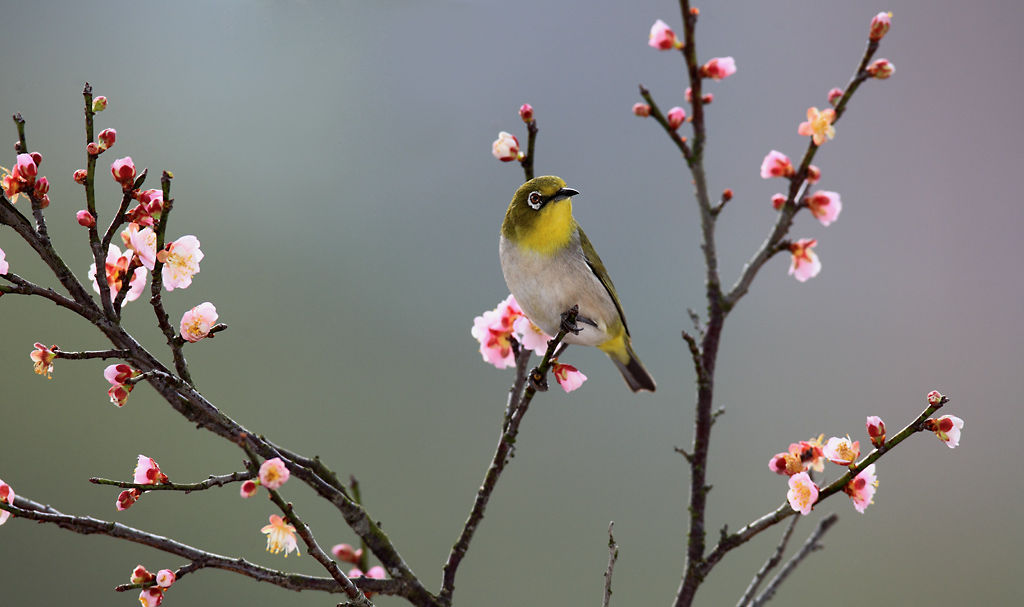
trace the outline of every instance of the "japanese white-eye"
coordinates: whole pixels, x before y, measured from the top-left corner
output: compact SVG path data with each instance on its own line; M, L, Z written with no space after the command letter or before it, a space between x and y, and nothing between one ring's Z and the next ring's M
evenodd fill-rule
M595 346L607 353L620 371L632 391L655 390L655 382L634 352L619 298L604 265L584 232L572 215L572 197L580 193L567 187L563 180L553 175L533 178L518 188L507 210L502 227L499 251L503 273L510 291L527 317L548 335L557 335L566 312L576 304L579 308L577 323L578 333L567 333L563 343Z

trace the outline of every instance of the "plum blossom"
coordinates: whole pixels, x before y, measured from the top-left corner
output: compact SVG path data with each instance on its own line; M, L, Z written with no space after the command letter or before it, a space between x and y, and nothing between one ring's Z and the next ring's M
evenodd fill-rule
M836 220L842 208L840 196L837 192L818 190L808 197L806 201L808 207L813 216L819 220L825 226L829 226L832 222Z
M116 297L121 288L123 280L130 265L132 255L122 255L120 250L115 244L110 244L105 264L106 280L109 287L112 301ZM133 301L139 297L145 287L148 271L143 267L137 267L134 272L130 284L130 288L124 302ZM93 290L99 294L99 288L96 278L96 264L92 263L88 275L92 282Z
M100 112L107 108L108 101L105 96L98 96L93 99L92 106L92 112Z
M189 342L196 342L208 336L212 327L217 323L218 315L215 306L209 302L205 302L184 313L180 323L180 332L182 337Z
M806 472L801 472L790 477L789 482L789 490L787 493L787 498L792 509L804 515L809 514L813 505L817 500L819 491L817 487Z
M798 128L798 134L804 136L811 136L815 145L820 146L828 139L833 139L835 134L835 129L832 123L835 118L835 111L830 108L820 111L816 107L812 107L807 110L807 121L800 124Z
M637 103L633 105L632 111L636 116L641 117L649 117L651 110L651 105L641 103Z
M770 469L777 474L791 476L812 469L820 473L824 468L824 459L821 441L821 437L807 441L790 444L788 452L777 454L771 458L769 465Z
M243 482L240 488L240 494L242 498L247 498L255 496L258 490L258 483L250 479Z
M115 181L121 184L124 190L128 190L133 186L136 175L136 170L131 157L125 157L114 161L111 166L111 173Z
M84 185L87 179L88 174L86 170L82 169L78 169L73 174L73 180L77 183Z
M156 576L156 582L158 587L166 589L172 585L176 580L176 576L174 572L168 569L164 569L159 571Z
M531 105L527 103L522 105L519 110L519 114L524 123L530 123L533 119L533 109Z
M875 475L875 464L873 463L868 466L845 486L843 490L850 496L854 503L855 509L862 514L871 502L878 485L878 481Z
M155 265L156 257L156 249L157 237L152 228L147 227L140 229L140 224L132 222L121 233L122 240L127 248L134 252L143 266L148 270L153 270Z
M157 607L161 605L163 598L163 589L157 586L142 589L140 596L140 601L143 607Z
M870 24L869 35L869 40L875 42L880 41L890 29L892 14L891 12L881 12L872 19Z
M386 573L382 566L374 566L364 573L357 567L350 570L348 574L349 578L365 577L375 579L386 579ZM368 598L372 597L376 593L364 591L364 595Z
M701 77L710 78L717 81L725 78L735 73L736 69L734 58L730 57L713 58L701 67Z
M10 171L4 169L5 174L2 179L2 186L5 194L13 204L21 193L33 191L35 184L35 179L38 174L38 165L42 159L40 154L35 152L30 154L18 154L15 166Z
M871 441L872 445L876 447L880 447L884 444L886 436L886 429L884 421L879 416L868 416L866 419L866 428Z
M492 153L494 157L503 162L522 159L524 156L520 150L517 138L509 133L503 131L499 133L498 139L492 143Z
M943 395L937 391L933 390L926 396L928 404L932 406L937 406L942 404Z
M877 59L868 66L867 71L871 76L877 79L887 79L892 76L895 71L894 65L886 59Z
M840 437L831 437L825 445L823 449L823 453L826 458L837 465L847 466L854 462L859 456L860 452L859 445L859 441L851 441L848 436L844 438Z
M346 562L354 564L358 564L361 559L363 553L362 549L354 549L350 544L342 543L332 547L331 551L339 561Z
M926 420L924 424L925 428L933 431L937 437L944 441L949 448L954 448L958 446L961 433L964 423L962 419L952 415L945 415L938 418Z
M844 94L843 90L837 87L833 87L835 88L830 89L827 95L829 103L834 106Z
M285 558L290 552L295 551L299 555L295 533L295 527L287 523L279 516L275 514L270 516L270 523L262 528L261 532L268 535L267 542L267 551L274 553L285 552Z
M108 392L111 402L120 407L124 406L130 393L134 388L134 383L125 383L130 379L142 374L128 365L123 363L108 366L104 372L104 376L112 385Z
M794 169L789 158L784 154L775 150L771 150L767 156L763 160L760 171L761 177L766 179L776 177L791 177L794 173Z
M9 271L9 264L6 260L6 255L4 251L0 248L0 275L6 275Z
M269 489L277 489L283 485L290 477L290 473L281 458L276 457L265 461L261 465L259 471L259 477L261 484Z
M100 152L104 151L113 146L116 140L116 130L109 128L100 132L97 137L99 141L98 146Z
M817 243L816 239L801 239L796 242L790 244L790 251L792 255L792 262L789 271L789 275L793 275L799 282L805 282L819 273L821 269L821 263L818 257L812 249Z
M150 572L142 565L138 565L133 571L130 579L132 584L146 584L155 581L156 576Z
M0 480L0 503L13 504L16 496L12 488L6 483ZM6 510L0 510L0 525L3 525L9 517L11 513Z
M669 127L673 130L677 130L684 122L686 118L686 112L682 107L676 106L669 110L666 117Z
M151 458L140 454L138 457L138 462L134 472L134 484L152 485L165 484L169 482L167 476L161 472L159 465Z
M523 314L513 295L509 295L506 299L501 302L496 309L488 311L474 319L474 325L471 331L472 336L477 339L480 344L480 352L484 361L502 369L515 364L511 343L513 336L513 322Z
M771 197L771 200L773 209L777 210L781 209L787 200L787 197L781 193L777 193Z
M819 168L813 164L808 166L806 174L806 179L808 183L812 184L816 183L820 180L821 176L821 172Z
M191 284L193 275L200 271L199 262L203 259L204 255L200 248L200 241L194 235L187 235L179 238L174 242L168 245L166 249L157 253L157 259L163 263L162 273L163 283L169 292L177 288L186 288Z
M534 351L538 355L543 356L547 349L548 343L553 337L548 335L525 316L521 315L513 321L513 331L517 338L524 348Z
M116 509L119 511L124 511L131 507L138 499L142 495L142 491L136 488L132 488L121 492L118 496L116 503Z
M552 367L553 374L558 384L568 393L580 387L587 378L587 377L576 368L574 366L555 362Z
M649 46L664 51L683 48L685 46L683 42L679 40L671 28L663 21L658 19L652 27L649 36Z
M34 362L34 369L35 373L46 376L48 379L52 377L53 365L53 361L56 357L56 353L58 346L54 345L51 349L38 342L33 345L37 349L30 353L30 357Z

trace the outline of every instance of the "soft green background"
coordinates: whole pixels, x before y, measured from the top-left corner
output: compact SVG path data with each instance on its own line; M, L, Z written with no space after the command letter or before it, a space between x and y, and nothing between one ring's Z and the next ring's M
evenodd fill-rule
M89 266L83 231L73 220L85 197L70 175L85 164L81 89L86 80L111 101L97 124L118 129L117 144L100 165L129 154L139 167L175 172L170 235L197 234L206 257L192 286L164 298L173 317L204 301L214 302L229 331L187 350L197 386L240 424L360 478L369 510L432 591L492 454L512 373L484 365L469 332L474 317L507 295L497 259L498 224L523 172L493 159L488 148L500 129L526 136L515 110L529 101L539 121L537 174L555 173L581 192L574 209L616 280L640 355L659 383L658 394L633 396L600 351L571 348L566 357L592 378L572 395L556 390L537 399L458 578L457 605L595 605L600 599L610 519L621 548L613 605L668 605L683 566L687 479L683 459L671 449L690 442L694 386L688 353L679 336L688 307L703 308L698 229L686 166L657 125L629 113L643 82L665 109L683 102L682 62L645 44L657 17L679 29L678 6L671 2L265 2L219 2L21 2L0 8L0 115L22 111L51 185L50 234L81 279ZM724 523L735 529L782 503L787 484L767 470L767 459L793 441L822 433L865 439L864 416L880 414L894 431L919 413L929 390L940 389L966 424L962 447L952 451L931 436L916 437L880 462L876 503L861 516L843 495L821 505L796 534L802 538L822 513L836 510L842 521L776 599L784 603L978 605L1009 604L1020 589L1022 305L1021 130L1023 4L1017 1L729 1L700 4L699 57L733 55L740 71L709 86L707 170L714 193L730 186L737 194L719 221L722 279L731 284L774 220L769 199L783 184L758 178L760 160L773 147L797 158L807 146L796 127L832 86L844 86L863 50L869 19L881 9L896 14L880 53L898 67L889 81L866 83L817 159L825 189L840 191L845 210L828 230L802 213L792 236L819 238L822 275L802 285L786 275L787 259L772 259L728 322L719 366L717 404L727 408L712 437L710 540ZM28 355L34 340L71 349L104 349L99 332L49 303L11 296L0 300L0 477L21 494L68 512L124 522L207 549L312 574L322 573L313 559L267 555L259 529L274 510L264 498L241 500L235 487L189 495L151 494L126 513L114 512L116 490L87 484L87 477L129 478L138 452L155 458L175 481L192 481L241 469L239 449L188 425L143 385L120 411L107 401L102 361L58 361L52 381L33 375ZM0 593L5 604L131 605L136 597L111 593L139 562L154 570L185 563L151 549L12 519L0 531ZM340 597L286 591L224 572L206 571L181 580L165 605L334 605ZM720 564L698 596L702 605L732 605L782 532L774 528ZM326 546L355 538L337 514L296 482L284 490ZM12 271L48 286L55 283L10 230L0 234ZM125 310L130 331L167 359L148 304L138 300ZM101 171L101 210L109 218L117 186ZM14 126L7 124L1 165L13 165Z

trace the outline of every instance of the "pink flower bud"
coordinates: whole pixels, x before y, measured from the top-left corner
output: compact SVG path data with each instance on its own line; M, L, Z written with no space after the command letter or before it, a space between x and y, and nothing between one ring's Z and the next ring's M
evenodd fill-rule
M886 436L886 430L884 422L879 416L868 416L867 418L866 425L867 431L873 446L880 447L884 444Z
M155 579L155 576L151 573L142 565L138 565L133 571L130 579L132 584L143 584L151 582Z
M492 152L493 156L503 162L507 162L519 159L520 151L518 141L514 136L509 133L502 131L499 135L498 139L493 142L492 147Z
M555 363L552 368L553 374L558 384L563 388L565 392L570 392L580 387L588 378L576 368L571 365Z
M782 193L777 193L771 197L772 206L776 210L780 210L785 203L787 199Z
M83 169L79 169L74 172L73 176L74 182L84 185L86 181L87 177L87 171Z
M843 95L844 91L841 89L836 87L831 89L828 93L828 102L834 106Z
M99 155L102 151L98 143L93 142L87 143L87 153L90 155Z
M335 557L340 561L354 564L358 564L362 555L362 549L355 549L350 545L346 543L342 543L334 546L331 550Z
M114 179L122 185L122 188L126 190L131 188L134 182L136 175L136 170L130 156L116 160L111 166L111 172Z
M819 168L814 165L809 165L807 171L806 179L810 184L814 184L818 182L821 177L821 173Z
M529 104L523 104L519 110L519 114L524 123L530 123L533 119L533 107Z
M34 369L35 373L46 376L49 380L53 370L53 361L56 357L57 346L55 344L52 348L48 348L43 344L38 342L34 344L35 350L30 353L30 357L34 364ZM0 267L6 273L7 271L6 262L2 262L5 267Z
M42 177L37 179L35 183L34 189L36 197L41 197L47 194L49 187L48 179L46 177Z
M118 496L116 503L116 510L121 511L126 510L134 504L141 495L141 491L137 489L130 489L121 492ZM133 581L133 583L140 583L142 582L137 582Z
M114 145L116 138L116 130L107 128L100 132L98 136L100 149L105 150Z
M94 216L87 210L84 209L77 212L76 217L79 224L86 228L90 228L96 225L96 220Z
M707 62L701 69L701 77L710 78L714 80L721 80L735 73L736 69L735 62L733 57L724 57L720 58L714 58Z
M140 454L138 457L138 462L134 472L134 482L138 484L155 485L168 483L168 478L165 474L161 472L160 467L154 459Z
M159 587L152 587L143 589L140 595L140 601L144 607L158 607L161 605L163 597L163 589Z
M681 107L676 106L669 110L666 117L669 127L673 130L677 130L682 125L686 118L686 111Z
M12 174L28 181L33 180L38 173L38 164L41 163L41 156L36 151L31 154L17 154L17 162L15 166L12 170ZM35 161L38 157L39 162Z
M702 103L705 105L711 104L713 101L714 97L712 93L707 93L702 96Z
M869 40L876 42L881 40L890 29L892 14L891 12L881 12L872 19L869 31Z
M829 191L818 190L806 199L806 203L813 216L819 220L825 226L827 226L837 219L842 207L840 197L838 193Z
M248 498L252 497L256 494L258 490L258 486L256 482L252 480L247 480L242 483L240 490L240 494L242 498Z
M50 200L48 196L49 195L44 194L39 202L39 205L41 209L43 209L47 208L50 204Z
M788 157L780 152L772 149L769 154L765 157L761 166L760 174L762 178L783 177L791 177L794 173L794 169Z
M649 37L649 46L664 51L675 49L680 49L684 47L684 43L676 38L675 34L666 23L659 19L655 23L651 29Z
M176 580L176 576L174 572L168 569L158 571L156 578L157 586L161 588L169 588Z
M98 96L93 99L92 108L92 112L100 112L107 108L108 99L104 96Z
M635 103L632 109L634 115L641 117L646 117L650 116L651 108L649 105L641 103Z
M686 102L691 103L692 103L692 88L688 86L685 90L684 95Z
M38 152L33 152L29 154L29 155L33 162L37 166L41 165L42 159L42 155Z
M6 483L0 480L0 502L9 504L13 504L16 496L12 488ZM0 525L4 524L10 515L11 513L5 510L0 510Z
M894 65L886 59L878 59L868 66L867 71L871 76L877 79L889 79L895 71Z
M932 390L934 391L929 392L926 398L929 405L934 406L940 405L944 396L937 391Z
M727 202L733 198L734 194L730 187L728 188L723 191L722 198L722 202Z

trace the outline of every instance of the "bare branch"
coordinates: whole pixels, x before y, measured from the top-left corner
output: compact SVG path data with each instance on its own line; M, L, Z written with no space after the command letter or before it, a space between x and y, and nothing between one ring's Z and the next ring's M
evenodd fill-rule
M761 607L771 599L781 585L802 561L811 553L824 547L818 542L824 535L838 520L838 515L831 513L820 522L801 548L786 564L773 579L763 593L762 592L752 604L752 607Z

